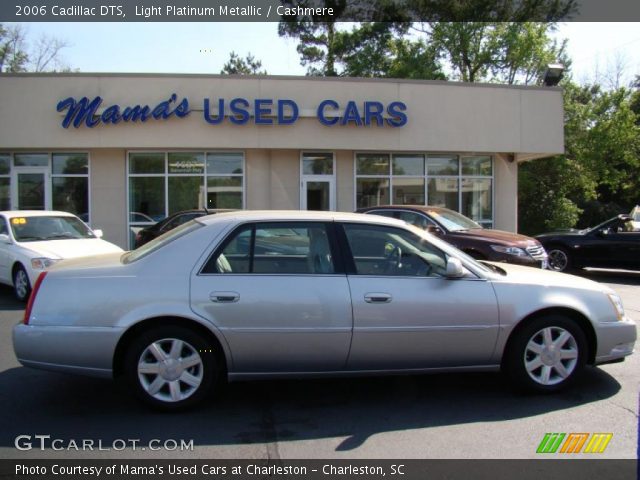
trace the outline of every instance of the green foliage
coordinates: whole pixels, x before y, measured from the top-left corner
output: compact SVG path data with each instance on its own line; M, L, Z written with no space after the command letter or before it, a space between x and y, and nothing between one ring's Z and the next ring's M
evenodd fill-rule
M519 167L519 228L526 233L533 234L548 230L578 226L582 228L595 225L616 214L629 212L637 202L640 189L640 137L639 114L633 110L636 93L623 88L611 91L604 91L597 85L578 86L567 81L564 86L565 122L565 155L526 163Z
M23 49L23 37L20 28L5 28L0 23L0 72L11 73L23 72L27 70L27 64L28 58L27 54Z
M220 73L223 74L248 75L265 75L267 74L266 70L262 69L262 62L254 58L254 56L249 52L244 59L239 57L234 51L231 51L229 60L224 65Z

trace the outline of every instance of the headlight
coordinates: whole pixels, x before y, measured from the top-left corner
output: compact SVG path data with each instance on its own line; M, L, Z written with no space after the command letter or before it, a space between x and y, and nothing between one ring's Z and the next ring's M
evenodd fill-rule
M625 315L623 304L621 299L617 294L613 293L606 294L613 305L616 312L617 318L619 321L623 319Z
M494 251L506 254L511 255L522 257L527 257L528 255L526 251L520 248L516 247L509 247L498 245L491 245L491 247Z
M34 270L43 270L49 267L58 261L58 259L53 259L42 257L41 258L37 258L31 259L31 265Z

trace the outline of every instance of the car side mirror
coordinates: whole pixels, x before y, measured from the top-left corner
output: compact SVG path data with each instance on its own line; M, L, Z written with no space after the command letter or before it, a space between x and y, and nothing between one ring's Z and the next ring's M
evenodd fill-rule
M6 244L10 244L12 243L10 237L6 234L0 234L0 243Z
M458 258L452 257L448 257L446 265L446 269L445 276L448 278L460 278L464 276L464 270L461 262Z
M95 234L96 238L102 238L104 234L102 229L94 229L93 232Z
M431 234L438 235L442 234L442 230L438 226L434 225L429 225L426 227L426 231Z

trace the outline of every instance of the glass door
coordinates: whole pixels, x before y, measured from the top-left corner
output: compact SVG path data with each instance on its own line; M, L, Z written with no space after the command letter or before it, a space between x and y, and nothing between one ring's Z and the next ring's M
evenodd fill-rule
M325 211L331 211L335 210L334 179L325 177L315 178L303 178L302 183L302 210Z
M17 210L45 210L50 209L50 185L48 179L49 174L48 168L36 167L15 167L12 172L12 209Z
M301 184L300 205L302 210L325 211L336 211L335 178L335 159L332 152L302 152L301 157Z

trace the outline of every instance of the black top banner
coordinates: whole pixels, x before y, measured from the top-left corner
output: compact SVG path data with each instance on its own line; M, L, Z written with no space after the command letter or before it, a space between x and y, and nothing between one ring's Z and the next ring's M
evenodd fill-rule
M0 4L0 22L275 22L284 21L347 22L413 22L446 21L464 22L473 21L534 21L627 22L640 21L640 2L625 0L374 0L135 0L131 1L93 0L3 0Z

